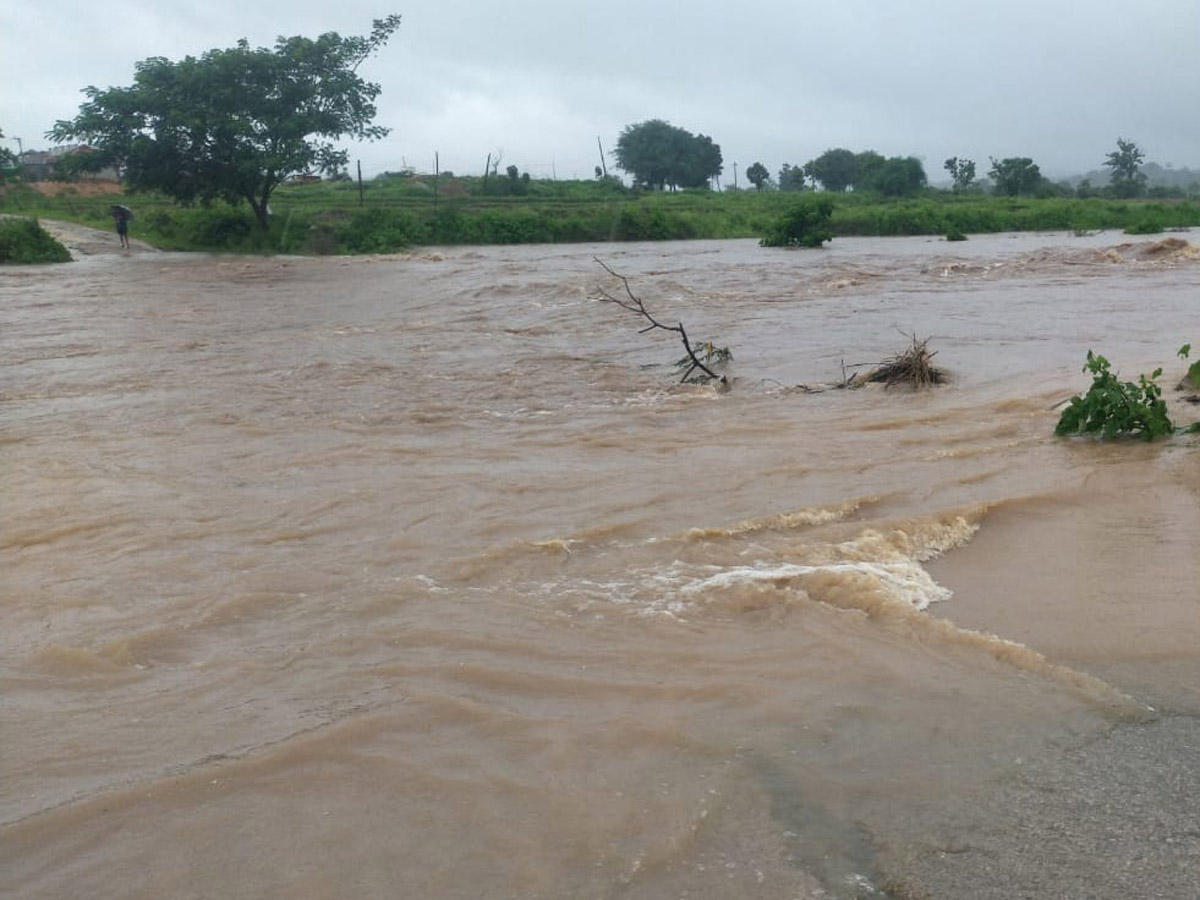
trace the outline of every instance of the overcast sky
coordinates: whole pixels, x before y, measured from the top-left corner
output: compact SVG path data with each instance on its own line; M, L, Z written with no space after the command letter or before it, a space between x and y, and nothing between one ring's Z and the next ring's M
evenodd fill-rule
M723 148L726 182L757 160L775 174L783 163L801 164L833 146L922 158L931 181L944 180L942 162L950 156L973 158L984 174L990 157L1031 156L1050 177L1098 169L1119 136L1136 141L1150 161L1200 169L1200 0L756 0L752 3L540 0L442 0L389 7L357 0L106 0L8 0L0 5L0 127L10 150L48 148L44 134L56 120L75 116L85 88L130 85L135 61L155 55L176 59L247 39L255 46L271 46L278 35L368 34L373 19L398 11L404 20L388 45L360 71L382 86L376 122L393 129L383 141L348 147L367 175L408 166L431 171L436 150L443 170L480 173L490 152L536 177L589 177L600 160L596 137L611 151L623 126L656 117L712 138Z

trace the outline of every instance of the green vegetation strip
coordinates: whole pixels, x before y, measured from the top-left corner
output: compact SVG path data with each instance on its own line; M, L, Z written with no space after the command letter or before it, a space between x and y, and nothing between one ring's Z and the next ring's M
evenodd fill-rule
M819 198L834 201L828 229L833 236L962 235L1016 231L1070 231L1081 233L1098 229L1122 229L1141 234L1200 225L1200 201L1087 198L1017 198L930 191L917 198L885 199L873 194L794 192L631 191L610 178L593 181L534 181L522 184L523 194L502 194L506 179L446 178L389 176L358 185L348 181L283 186L272 196L270 230L259 230L249 209L214 202L211 206L181 207L154 193L90 195L70 189L57 196L45 196L24 185L9 185L0 192L0 212L62 219L111 230L110 204L123 203L135 208L134 236L164 249L262 253L386 253L425 245L548 243L743 238L760 238L774 233L783 217Z

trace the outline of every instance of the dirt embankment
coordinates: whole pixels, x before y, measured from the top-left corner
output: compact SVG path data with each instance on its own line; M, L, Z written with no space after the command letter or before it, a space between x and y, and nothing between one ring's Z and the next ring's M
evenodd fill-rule
M31 182L29 186L38 192L46 196L58 196L64 194L75 194L81 196L95 196L122 193L124 189L120 182L103 180L86 180L74 182L55 182L51 181Z

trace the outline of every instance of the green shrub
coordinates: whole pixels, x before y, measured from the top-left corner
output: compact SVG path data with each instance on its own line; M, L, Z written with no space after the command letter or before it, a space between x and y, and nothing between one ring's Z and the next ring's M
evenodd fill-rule
M164 210L156 210L151 213L142 220L142 227L153 231L164 236L173 235L175 223L171 214Z
M1084 370L1093 374L1093 381L1086 395L1073 397L1061 415L1055 431L1055 435L1096 434L1105 439L1123 436L1135 436L1150 440L1170 434L1175 430L1157 381L1163 371L1159 367L1149 377L1140 374L1138 383L1121 382L1111 370L1109 360L1089 350Z
M0 263L15 263L24 264L66 262L72 260L69 251L58 241L41 227L36 219L26 218L0 219Z
M834 208L833 199L823 195L810 195L802 198L780 217L760 240L760 244L765 247L818 247L833 238L830 222Z
M1194 388L1200 388L1200 359L1190 365L1184 380L1189 385ZM1189 343L1182 346L1176 355L1185 360L1190 356L1191 344Z
M544 213L533 209L519 208L511 210L486 210L480 213L476 226L477 241L481 243L492 244L552 243L555 235L551 219Z
M464 215L454 209L442 209L430 223L430 238L432 244L469 244L476 243L472 218Z
M336 234L341 248L351 253L391 253L428 241L428 229L419 223L413 215L406 211L387 208L372 208L356 213Z
M616 223L613 235L616 240L627 241L652 241L687 239L696 236L696 230L686 216L681 212L665 209L659 205L648 205L638 204L625 206L621 211Z
M195 222L194 240L202 246L210 248L233 249L244 243L258 226L251 215L234 211L205 211Z
M1123 233L1131 235L1144 235L1159 234L1164 231L1164 227L1156 221L1149 219L1142 219L1125 228Z

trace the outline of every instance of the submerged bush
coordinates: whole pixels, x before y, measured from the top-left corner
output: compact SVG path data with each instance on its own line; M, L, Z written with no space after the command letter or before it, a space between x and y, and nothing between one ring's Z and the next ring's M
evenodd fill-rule
M818 247L834 237L830 224L834 206L833 200L825 195L810 195L803 198L777 219L761 239L760 244L765 247Z
M26 218L0 219L0 263L13 263L26 264L68 262L71 258L69 251L57 240L42 228L36 219Z
M1106 439L1124 436L1134 436L1149 440L1172 434L1175 430L1157 381L1163 371L1159 367L1149 377L1140 374L1138 383L1119 381L1106 358L1089 351L1084 369L1093 375L1093 382L1085 395L1073 397L1061 416L1055 431L1055 435L1094 434Z
M1124 234L1135 235L1143 235L1158 234L1164 232L1164 227L1156 221L1148 219L1143 219L1130 225L1124 229Z
M1190 365L1181 386L1195 388L1200 388L1200 359ZM1177 353L1180 358L1186 360L1190 356L1191 344L1189 343L1182 346Z

